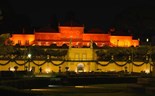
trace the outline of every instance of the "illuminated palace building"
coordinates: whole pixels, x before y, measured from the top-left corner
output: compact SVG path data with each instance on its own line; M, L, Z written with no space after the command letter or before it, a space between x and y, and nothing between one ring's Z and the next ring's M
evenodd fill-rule
M82 25L75 25L70 23L69 25L64 25L59 24L58 27L58 31L50 31L37 30L32 33L34 34L12 34L11 38L10 38L14 43L13 42L14 45L18 44L22 46L26 46L26 48L37 46L38 47L44 48L44 51L51 50L58 51L67 50L67 52L63 58L60 58L56 56L52 56L53 54L45 56L44 55L44 59L38 59L32 58L33 54L32 52L31 54L29 50L29 56L27 52L27 58L25 59L15 59L9 62L8 60L1 60L1 65L5 64L5 66L0 66L0 70L8 70L9 67L12 70L14 70L14 66L18 66L18 70L25 70L25 66L27 66L30 68L27 70L36 70L33 72L39 72L39 69L42 68L42 72L60 72L58 71L65 72L66 70L70 71L79 72L90 72L95 71L93 72L100 71L106 72L109 71L119 71L124 70L125 67L128 72L134 71L135 72L139 72L143 70L149 70L149 69L151 65L146 66L146 63L141 66L135 66L133 65L144 63L142 62L138 62L134 63L125 61L115 61L113 60L113 56L111 56L111 61L106 60L104 61L99 61L98 58L96 51L101 50L106 46L110 46L109 48L113 47L126 48L133 46L135 47L139 45L139 41L137 40L133 40L132 36L123 36L113 35L109 32L110 33L104 33L100 32L99 34L98 30L91 30L91 32L84 32L84 28L86 28ZM64 48L51 48L52 44L54 45L61 46L66 45L70 47ZM93 43L94 44L99 47L98 49L93 47ZM131 58L128 59L131 60ZM40 47L43 46L45 47ZM13 58L15 57L10 57Z
M139 41L138 40L134 40L133 41L132 36L114 36L110 34L99 33L100 30L96 29L95 30L91 30L91 33L85 33L84 30L84 26L72 26L74 25L66 26L62 25L64 26L59 25L59 32L53 32L35 31L34 34L12 34L12 38L11 38L14 42L14 44L27 45L33 45L46 46L50 46L52 44L56 44L58 46L63 46L61 45L65 44L69 45L70 41L72 42L72 46L76 47L89 46L90 46L90 43L93 42L98 46L101 47L106 45L109 46L126 47L134 46L138 46L139 45Z

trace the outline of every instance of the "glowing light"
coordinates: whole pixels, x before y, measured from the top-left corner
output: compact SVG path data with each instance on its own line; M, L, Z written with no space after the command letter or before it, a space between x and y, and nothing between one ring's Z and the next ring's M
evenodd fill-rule
M75 68L75 72L78 73L77 70L77 68Z
M148 39L147 37L146 42L149 42L149 38Z
M45 45L48 46L50 45L49 42L45 42Z
M67 42L64 42L61 44L65 44Z
M28 58L31 58L31 54L28 54Z
M83 72L86 72L86 69L84 69Z
M85 86L75 86L75 88L85 88Z
M113 69L110 69L109 71L113 71L112 72L117 70Z
M14 67L10 67L10 71L15 71Z
M51 71L51 69L50 68L46 68L45 71L46 73L50 73Z
M87 43L87 46L90 46L90 43Z
M151 72L149 71L151 70L147 69L146 68L145 73L149 74Z

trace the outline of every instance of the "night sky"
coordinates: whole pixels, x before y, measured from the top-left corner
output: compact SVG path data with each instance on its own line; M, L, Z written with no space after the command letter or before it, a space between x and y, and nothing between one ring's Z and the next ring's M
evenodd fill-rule
M45 25L49 23L52 15L57 15L59 19L60 18L63 18L67 12L71 11L75 13L76 17L82 21L82 23L84 23L86 27L100 27L104 28L104 26L106 26L112 23L116 16L122 12L123 11L130 7L135 7L144 6L148 3L144 2L147 1L147 2L150 0L8 0L14 11L19 14L24 14L28 16L31 20L31 24L35 26L41 25Z
M8 19L7 23L1 23L1 25L6 26L1 28L6 29L7 29L8 25L15 29L15 22L17 27L15 32L19 32L20 33L17 29L21 29L26 26L30 25L32 27L41 27L46 26L50 24L53 22L53 18L55 15L60 23L62 19L66 17L68 13L74 13L75 18L81 22L85 27L85 29L98 28L102 29L103 31L107 31L108 29L116 26L119 30L119 34L124 35L124 33L128 35L133 35L133 33L137 39L140 36L145 36L147 35L152 36L152 33L146 33L149 32L154 32L155 34L155 28L152 26L155 26L154 19L155 21L155 0L4 0L0 2L0 7L2 10L1 14L4 14L5 12L2 11L7 11L6 13L9 13L5 16L13 19ZM14 14L14 17L12 17L12 14ZM11 24L9 23L12 22Z

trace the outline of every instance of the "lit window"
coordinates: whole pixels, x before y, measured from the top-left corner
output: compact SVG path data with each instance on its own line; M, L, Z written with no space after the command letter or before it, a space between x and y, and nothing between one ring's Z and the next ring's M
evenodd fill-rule
M49 42L45 42L45 46L49 46Z
M82 59L85 60L87 59L87 57L86 53L83 53L82 55Z
M74 60L79 60L80 58L79 54L77 53L76 53L74 58L76 59Z
M38 45L41 46L41 42L38 42Z

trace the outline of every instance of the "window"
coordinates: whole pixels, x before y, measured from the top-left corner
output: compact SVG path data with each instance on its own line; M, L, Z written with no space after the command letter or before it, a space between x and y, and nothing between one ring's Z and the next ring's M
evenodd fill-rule
M74 60L79 60L80 58L78 53L76 53L74 58L76 59Z
M87 57L86 53L83 53L82 56L82 60L86 60L87 58Z

